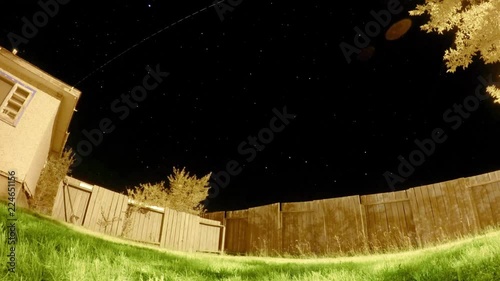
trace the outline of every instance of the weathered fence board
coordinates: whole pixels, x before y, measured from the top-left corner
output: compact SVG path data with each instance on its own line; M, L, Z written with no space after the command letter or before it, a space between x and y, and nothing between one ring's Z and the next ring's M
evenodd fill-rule
M395 192L385 193L370 195L365 195L361 196L361 203L364 207L367 219L368 246L372 249L407 246L412 245L416 245L416 236L410 204L406 191L399 191Z
M298 203L281 203L281 217L282 240L283 238L282 247L283 252L288 253L295 254L303 252L312 252L310 243L314 240L314 236L317 231L314 227L314 215L315 211L313 207L313 202L302 202Z
M134 240L138 241L142 241L154 244L160 244L161 223L164 215L163 212L159 212L154 210L146 209L140 209L136 212L133 212L130 217L130 226L131 231L128 233L124 233L124 237Z
M331 253L348 252L353 250L362 249L364 246L364 227L362 221L362 213L359 207L360 199L358 195L353 196L328 199L317 200L324 214L324 225L326 240L325 246L328 252Z
M224 239L224 235L220 235L221 231L224 227L220 222L206 219L204 218L199 218L198 223L198 227L200 234L200 238L201 236L200 242L199 251L208 252L223 251Z
M229 253L237 254L241 254L246 253L250 249L249 245L248 224L248 210L237 210L235 211L230 211L226 212L226 230L225 251Z
M279 231L280 227L280 204L278 203L272 204L248 209L248 228L250 247L251 245L250 252L253 253L261 252L264 253L279 253L281 250L281 232Z
M481 229L486 228L500 223L500 202L499 204L500 196L500 182L493 182L491 183L483 184L471 186L470 189L472 199L477 206L477 214L479 218L479 225Z
M113 226L118 225L120 221L125 219L125 215L126 209L122 209L124 205L119 203L126 199L125 195L116 193L114 192L98 186L94 186L92 192L91 199L88 206L89 211L85 217L84 226L92 230L110 235L121 236L122 230L115 227L116 231L117 232L113 233ZM118 204L120 208L116 208Z

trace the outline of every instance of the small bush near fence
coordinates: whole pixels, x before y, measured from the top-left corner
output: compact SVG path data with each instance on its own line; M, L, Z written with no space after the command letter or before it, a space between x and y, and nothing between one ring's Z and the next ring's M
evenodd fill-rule
M131 189L127 189L128 197L143 204L165 207L184 212L196 215L200 215L206 211L202 202L208 195L209 180L212 173L210 173L200 178L187 172L185 168L179 169L173 167L173 174L168 176L168 186L166 186L166 182L162 181L157 183L145 183ZM141 207L139 204L136 209Z
M36 192L33 198L29 199L30 208L45 215L50 215L58 189L60 183L64 178L68 174L71 172L70 166L74 163L74 154L71 148L70 148L63 151L62 155L53 154L49 155L48 159L37 183Z

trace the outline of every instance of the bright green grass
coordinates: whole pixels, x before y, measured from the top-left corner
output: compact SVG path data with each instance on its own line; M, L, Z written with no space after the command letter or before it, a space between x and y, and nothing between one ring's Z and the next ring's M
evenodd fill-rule
M500 280L500 231L497 229L486 234L433 248L393 254L323 259L295 259L221 256L208 254L193 254L169 252L115 242L83 233L56 221L22 210L17 211L17 227L19 238L16 248L16 274L8 273L6 268L8 250L6 229L7 219L6 207L3 202L0 206L0 240L0 252L1 260L0 280L79 280L209 280L308 280L312 281L353 280L398 280L478 280L491 281Z

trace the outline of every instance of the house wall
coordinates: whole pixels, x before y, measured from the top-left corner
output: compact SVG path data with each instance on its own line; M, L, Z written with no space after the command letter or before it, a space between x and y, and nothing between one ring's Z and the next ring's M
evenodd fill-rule
M23 114L15 127L0 120L0 134L1 138L0 145L0 174L4 174L10 170L15 170L18 178L23 183L30 195L34 195L37 182L41 171L49 153L51 138L55 120L60 104L59 100L42 91L32 87L37 90ZM7 198L7 193L6 186L0 186L0 198Z
M15 187L16 193L16 207L21 207L28 208L28 201L27 197L25 193L22 189L22 184L20 181L16 181ZM7 191L8 187L8 176L7 172L0 171L0 189L3 195L0 198L0 200L7 201L8 201Z
M28 171L25 178L24 183L26 187L30 192L30 194L35 194L36 190L36 185L38 181L41 172L45 164L49 154L50 150L51 141L54 124L54 120L53 118L45 129L45 131L40 139L40 142L36 150L32 161Z

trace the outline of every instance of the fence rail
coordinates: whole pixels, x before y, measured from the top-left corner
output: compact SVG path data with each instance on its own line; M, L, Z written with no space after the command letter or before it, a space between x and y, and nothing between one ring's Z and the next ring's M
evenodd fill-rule
M52 211L52 216L57 219L83 226L91 230L134 241L141 242L173 250L192 252L196 251L222 253L224 249L225 227L221 222L166 208L154 206L145 206L130 199L126 196L98 186L85 183L68 176L60 183ZM138 211L132 212L130 206L139 205Z
M218 221L226 227L224 246L226 252L235 254L280 253L298 254L302 253L329 254L342 252L384 249L392 247L425 246L447 239L453 239L463 235L473 234L488 227L500 225L500 170L471 177L458 179L412 188L407 190L359 196L359 195L303 202L287 203L278 203L242 210L205 213L203 217Z

